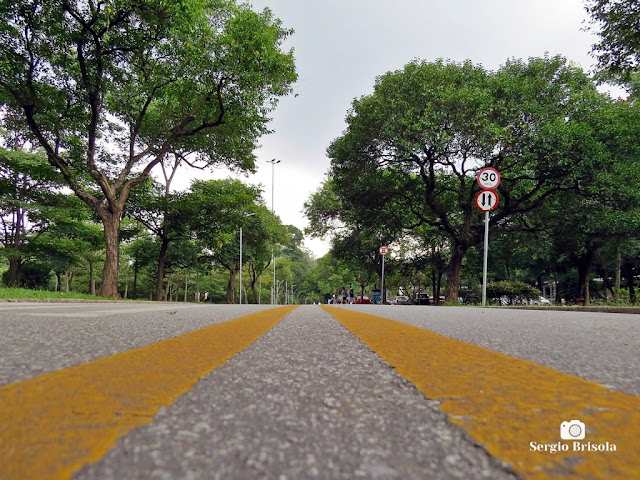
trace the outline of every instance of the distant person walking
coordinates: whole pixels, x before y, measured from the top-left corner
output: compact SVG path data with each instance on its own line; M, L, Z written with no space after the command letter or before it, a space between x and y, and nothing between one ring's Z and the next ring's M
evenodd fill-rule
M209 292L207 289L204 294L204 301L206 304L209 300Z

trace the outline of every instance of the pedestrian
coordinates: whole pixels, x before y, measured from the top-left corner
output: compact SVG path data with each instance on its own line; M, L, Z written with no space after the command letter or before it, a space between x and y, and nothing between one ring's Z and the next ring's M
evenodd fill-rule
M204 302L207 303L209 299L209 292L207 289L204 294Z
M349 295L348 302L349 304L353 304L355 301L354 290L352 286L349 291Z

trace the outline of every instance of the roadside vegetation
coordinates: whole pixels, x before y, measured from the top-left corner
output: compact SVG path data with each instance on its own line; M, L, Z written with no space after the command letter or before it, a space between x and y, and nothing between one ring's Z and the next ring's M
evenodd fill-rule
M46 290L41 290L17 288L0 287L0 299L32 300L36 301L51 300L63 300L74 299L98 301L103 301L107 299L93 295L84 294L76 292L58 292Z

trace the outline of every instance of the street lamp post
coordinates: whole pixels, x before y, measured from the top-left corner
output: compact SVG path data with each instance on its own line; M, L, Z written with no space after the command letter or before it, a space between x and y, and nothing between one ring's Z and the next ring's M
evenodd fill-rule
M277 304L276 289L276 268L274 250L272 246L273 278L272 295L272 304ZM271 207L272 215L274 212L274 200L275 178L275 164L281 163L281 160L272 159L272 160L266 162L272 164L272 209Z
M240 250L239 255L240 253L239 278L239 304L242 305L242 276L243 260L243 256L242 252L243 248L243 233L242 226L240 226ZM255 211L254 213L250 213L243 215L246 217L255 215Z

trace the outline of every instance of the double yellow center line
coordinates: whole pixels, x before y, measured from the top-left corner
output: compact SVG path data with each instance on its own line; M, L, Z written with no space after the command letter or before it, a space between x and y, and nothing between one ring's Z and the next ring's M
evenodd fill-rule
M518 475L527 479L589 479L640 478L640 462L636 454L640 440L640 397L609 390L600 385L526 361L517 359L398 322L341 308L323 307L427 396L440 401L441 410L493 456L509 464ZM0 387L0 479L67 479L84 464L97 461L124 435L136 426L150 423L158 410L192 388L199 379L248 346L296 308L280 306L133 350ZM580 419L587 427L586 438L580 444L615 444L615 451L533 451L531 445L559 445L560 422Z
M171 404L177 397L186 392L202 377L248 346L292 311L296 307L289 306L269 309L153 344L19 382L0 387L0 479L57 479L68 478L84 464L97 461L115 444L116 440L136 426L149 423L160 408Z

